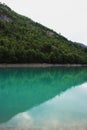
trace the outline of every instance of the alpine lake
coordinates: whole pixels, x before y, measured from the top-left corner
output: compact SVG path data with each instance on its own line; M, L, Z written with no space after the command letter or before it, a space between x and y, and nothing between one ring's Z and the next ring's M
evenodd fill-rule
M32 67L30 68L0 68L0 130L87 130L87 67L46 67L42 68L40 67L38 68Z

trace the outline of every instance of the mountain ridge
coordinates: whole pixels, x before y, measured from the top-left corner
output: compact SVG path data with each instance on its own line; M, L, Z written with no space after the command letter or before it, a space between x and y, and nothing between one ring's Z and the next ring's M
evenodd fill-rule
M70 41L66 38L60 34L57 33L51 29L48 28L36 22L35 22L29 18L26 17L18 14L8 7L7 5L3 4L0 3L0 63L50 63L65 64L69 63L70 64L87 64L87 49L86 47L79 44L75 44L74 42Z

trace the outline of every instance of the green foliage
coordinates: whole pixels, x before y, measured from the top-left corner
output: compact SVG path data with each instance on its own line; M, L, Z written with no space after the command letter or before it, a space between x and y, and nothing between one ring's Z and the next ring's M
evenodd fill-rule
M52 30L47 28L40 24L36 23L30 19L26 17L20 15L11 10L10 8L5 5L0 4L0 63L60 63L64 64L68 63L75 64L73 63L80 64L87 64L87 48L78 44L76 44L68 40L64 37L62 35L58 34Z

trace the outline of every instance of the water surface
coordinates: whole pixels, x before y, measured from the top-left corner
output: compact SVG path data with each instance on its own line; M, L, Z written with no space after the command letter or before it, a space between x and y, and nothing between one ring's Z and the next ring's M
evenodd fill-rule
M85 67L58 67L52 68L54 67L50 68L1 68L0 71L0 130L87 130L87 68Z

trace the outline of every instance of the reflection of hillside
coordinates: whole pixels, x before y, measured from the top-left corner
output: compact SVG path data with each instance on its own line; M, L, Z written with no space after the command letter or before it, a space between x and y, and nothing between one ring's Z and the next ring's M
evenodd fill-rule
M68 89L73 86L79 85L87 81L87 68L83 67L84 68L79 67L81 68L35 68L37 69L33 68L13 69L0 69L0 122L3 122L8 120L12 117L18 113L25 111L48 100Z

